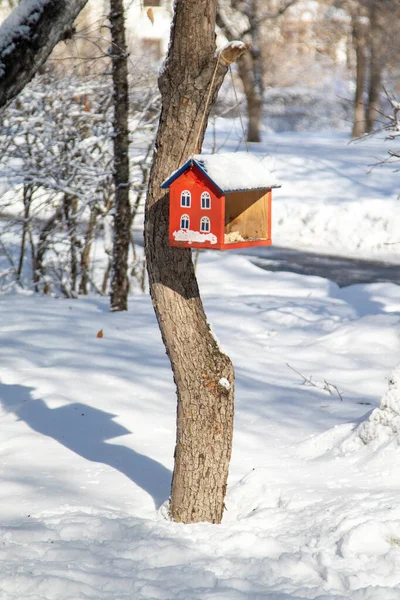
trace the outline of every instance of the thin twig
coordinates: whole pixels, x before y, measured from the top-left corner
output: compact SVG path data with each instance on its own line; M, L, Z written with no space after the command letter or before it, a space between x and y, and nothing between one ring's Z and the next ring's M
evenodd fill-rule
M311 386L326 391L331 395L333 395L333 390L335 391L341 401L343 401L343 393L339 391L338 387L336 385L329 382L325 380L323 383L319 382L315 382L312 380L312 376L308 377L305 376L293 367L287 363L285 364L303 379L302 384Z

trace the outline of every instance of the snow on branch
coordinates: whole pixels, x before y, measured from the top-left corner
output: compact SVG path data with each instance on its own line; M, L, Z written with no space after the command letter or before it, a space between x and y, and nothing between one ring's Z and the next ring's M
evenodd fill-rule
M6 106L23 88L34 76L38 69L46 60L55 46L64 36L81 10L82 10L88 0L22 0L0 27L0 108Z

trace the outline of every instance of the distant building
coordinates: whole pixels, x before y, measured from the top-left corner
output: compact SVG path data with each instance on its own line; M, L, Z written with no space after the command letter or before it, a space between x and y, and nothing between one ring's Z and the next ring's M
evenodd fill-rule
M131 51L134 55L144 55L146 58L161 61L164 57L168 49L172 16L172 0L134 0L130 6L128 13L128 17L129 29L131 33L130 39ZM140 48L135 48L135 38L140 44ZM153 20L149 17L149 11L153 12L151 16Z

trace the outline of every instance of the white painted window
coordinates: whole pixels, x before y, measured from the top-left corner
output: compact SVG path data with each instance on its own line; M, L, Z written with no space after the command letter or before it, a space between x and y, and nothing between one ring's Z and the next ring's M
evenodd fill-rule
M201 218L200 227L200 231L203 232L209 232L210 230L210 219L207 217L203 217Z
M211 198L209 193L207 192L203 192L201 195L201 208L204 209L211 209Z
M183 214L181 217L180 224L180 229L184 230L188 230L190 225L190 219L188 215L187 214Z
M190 207L191 205L191 194L188 190L184 190L181 194L181 207Z

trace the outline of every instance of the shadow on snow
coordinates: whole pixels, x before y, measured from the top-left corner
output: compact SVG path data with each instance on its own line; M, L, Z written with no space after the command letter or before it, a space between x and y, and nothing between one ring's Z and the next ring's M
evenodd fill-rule
M105 412L81 403L75 403L52 409L50 409L42 399L34 399L31 395L33 388L19 385L8 385L0 383L0 401L5 410L13 413L35 431L52 438L78 455L90 461L105 464L119 471L152 496L157 509L169 497L172 473L160 463L125 446L106 443L107 440L131 433L128 429L113 421L114 414Z

